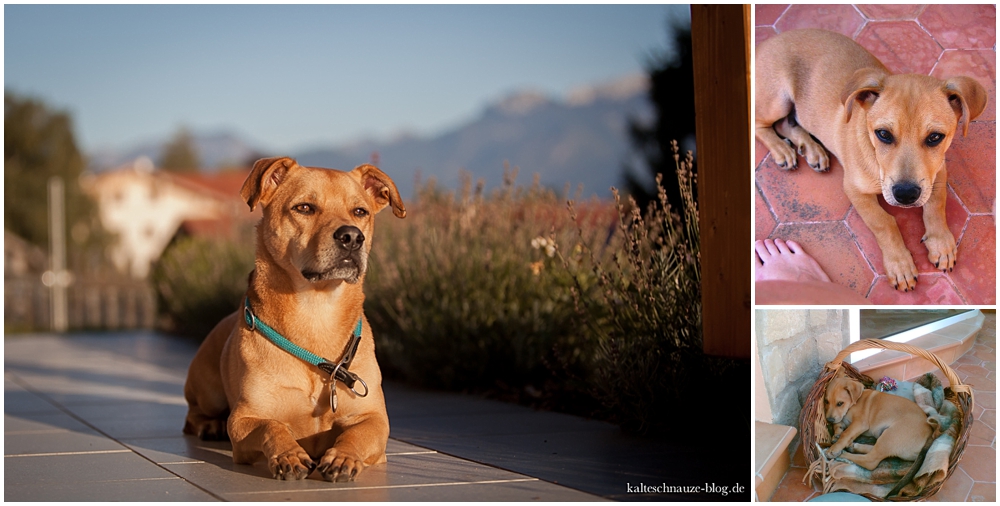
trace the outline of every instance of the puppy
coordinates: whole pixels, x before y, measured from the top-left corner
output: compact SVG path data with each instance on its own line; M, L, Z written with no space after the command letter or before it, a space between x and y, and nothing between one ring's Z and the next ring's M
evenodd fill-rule
M251 210L261 204L264 213L256 231L256 260L242 308L220 322L200 347L190 366L184 392L189 406L184 432L206 439L232 439L234 463L249 464L264 458L274 478L302 480L315 469L327 480L353 480L366 466L384 462L389 427L371 330L363 313L364 294L362 290L376 213L390 205L396 217L405 217L405 209L393 181L375 166L362 165L349 172L303 167L290 158L259 159L240 191ZM314 364L278 345L268 329L322 360Z
M842 457L872 471L883 459L894 456L909 461L916 461L933 431L933 427L927 422L927 416L916 403L902 397L865 388L861 382L841 376L833 378L827 386L824 398L824 414L828 422L839 426L834 435L840 438L825 452L828 458ZM869 435L878 439L874 445L852 445L853 441L861 435ZM857 453L843 453L848 446Z
M876 236L889 282L897 289L908 291L916 287L917 269L893 217L880 207L876 197L881 194L889 205L901 207L923 207L924 242L930 262L945 272L954 268L958 248L945 220L946 182L945 154L959 128L965 136L969 123L985 109L987 98L985 88L969 77L959 76L944 80L917 74L894 75L870 53L849 38L833 32L809 29L785 32L761 43L756 49L755 135L769 150L777 166L789 170L797 168L797 153L805 156L808 164L819 173L829 169L828 149L844 166L844 190L863 221Z

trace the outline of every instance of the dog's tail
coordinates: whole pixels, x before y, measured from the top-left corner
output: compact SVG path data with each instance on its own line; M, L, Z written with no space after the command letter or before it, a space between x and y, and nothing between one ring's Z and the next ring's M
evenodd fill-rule
M934 426L934 429L908 472L899 481L893 489L886 495L886 499L895 496L907 485L913 480L923 463L930 447L933 443L942 433L940 425L938 421L934 419L928 419L928 423Z

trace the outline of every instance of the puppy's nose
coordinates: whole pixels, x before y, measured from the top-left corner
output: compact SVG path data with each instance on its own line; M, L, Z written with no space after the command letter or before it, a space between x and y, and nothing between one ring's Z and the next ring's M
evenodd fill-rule
M363 244L365 238L361 230L353 226L346 225L337 229L333 235L335 241L342 247L350 251L358 250Z
M826 420L830 423L836 423L836 419L833 417L827 417Z
M893 196L900 204L907 205L911 204L917 201L921 193L921 189L919 185L909 182L901 182L892 187Z

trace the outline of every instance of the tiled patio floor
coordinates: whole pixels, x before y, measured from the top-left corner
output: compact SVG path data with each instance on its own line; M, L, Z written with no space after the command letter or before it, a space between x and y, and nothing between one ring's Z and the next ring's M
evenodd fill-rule
M60 336L45 334L4 337L5 472L5 500L79 501L92 500L379 501L402 500L469 501L715 500L749 500L749 480L743 481L744 493L722 496L718 493L629 494L628 485L733 486L743 474L734 464L727 473L705 456L715 454L714 444L685 438L669 441L628 437L612 424L464 395L423 391L392 383L384 385L391 426L387 463L369 468L354 483L331 483L312 478L298 482L275 481L261 462L253 466L233 464L229 442L203 442L180 433L187 407L181 393L186 370L196 348L193 343L152 333L135 332Z
M935 501L957 502L961 501L996 502L996 313L987 314L974 346L951 366L957 373L962 382L973 386L974 396L974 420L967 446L958 467L939 492L928 500ZM801 483L808 467L800 447L795 452L791 467L776 489L770 501L805 501L821 494L808 485ZM935 372L938 376L947 384L942 374Z
M756 5L756 44L776 34L796 28L824 28L848 35L874 54L892 71L930 74L942 78L957 75L973 76L988 89L989 101L983 114L970 124L968 137L957 136L947 154L949 194L946 210L949 224L959 244L958 262L953 272L944 274L934 269L920 240L924 231L920 210L891 207L879 196L881 206L894 216L920 273L916 290L909 293L895 291L886 279L880 251L874 238L850 204L842 189L843 167L835 160L826 174L815 173L800 159L798 171L783 171L776 166L761 143L755 143L755 239L778 238L798 240L835 282L846 285L876 304L992 305L996 303L995 277L996 239L993 211L996 191L996 90L995 5L961 6L941 3L936 5L835 5Z

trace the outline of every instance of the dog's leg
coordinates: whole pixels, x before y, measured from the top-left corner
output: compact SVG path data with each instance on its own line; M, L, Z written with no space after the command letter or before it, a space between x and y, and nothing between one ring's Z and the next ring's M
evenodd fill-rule
M923 219L925 227L925 233L922 240L928 251L928 258L935 267L946 272L953 268L957 259L957 248L955 239L947 224L945 214L945 208L947 197L947 170L943 167L936 177L930 199L923 205Z
M811 168L818 172L825 172L829 170L830 166L829 157L825 148L813 138L811 134L800 125L798 124L793 110L788 116L774 124L774 128L777 133L790 141L797 149L798 154L806 157L807 162Z
M388 420L378 416L369 416L361 421L342 429L335 428L334 431L339 432L333 445L325 452L317 468L324 478L329 481L353 481L360 472L370 465L385 461L385 444L389 434Z
M236 410L230 418L228 427L233 446L233 454L234 462L240 464L251 464L263 455L273 476L280 480L297 480L304 479L315 468L315 464L307 453L296 441L288 425L278 421L242 416Z
M755 135L767 148L778 167L787 170L794 170L797 166L797 155L792 146L778 135L774 127L777 122L784 120L793 110L793 102L781 96L780 90L770 90L759 83L756 93L755 126Z
M860 423L856 422L850 424L843 432L837 442L827 449L826 456L831 459L839 457L847 446L851 445L855 439L866 431L868 427Z
M876 195L862 193L848 184L846 177L844 188L847 195L862 219L874 235L883 255L883 262L889 282L896 290L910 291L916 287L918 273L914 262L910 253L907 249L900 233L895 219L880 206Z

